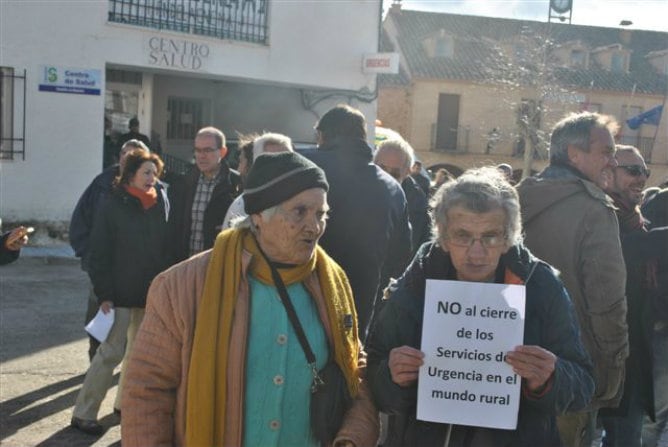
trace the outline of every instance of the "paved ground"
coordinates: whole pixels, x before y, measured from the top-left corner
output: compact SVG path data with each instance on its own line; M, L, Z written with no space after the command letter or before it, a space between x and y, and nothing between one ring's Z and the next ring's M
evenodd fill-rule
M111 412L116 389L115 385L109 392L99 414L102 424L109 429L100 437L89 436L70 428L69 423L74 402L88 365L86 335L83 329L83 317L88 291L88 280L76 259L72 258L70 247L26 248L17 262L0 267L0 445L21 447L28 446L52 447L120 446L120 422Z

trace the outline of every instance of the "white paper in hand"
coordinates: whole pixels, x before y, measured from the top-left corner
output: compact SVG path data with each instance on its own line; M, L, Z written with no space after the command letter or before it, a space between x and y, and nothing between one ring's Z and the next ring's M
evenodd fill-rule
M85 330L92 336L97 339L101 343L105 341L114 323L114 310L113 308L106 314L99 310L93 319L86 325Z
M420 369L418 385L417 419L433 422L511 430L516 429L521 393L521 379L505 361L505 353L523 343L525 311L525 285L481 283L441 280L426 280L425 304L421 350L425 353L424 364Z

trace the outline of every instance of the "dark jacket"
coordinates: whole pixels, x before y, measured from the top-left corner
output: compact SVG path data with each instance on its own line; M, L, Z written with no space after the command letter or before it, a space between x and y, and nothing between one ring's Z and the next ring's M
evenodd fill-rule
M518 186L526 246L538 257L558 269L574 305L582 333L582 340L593 361L596 390L592 403L593 408L618 406L621 399L625 374L625 361L629 352L626 316L627 308L625 293L626 271L619 238L619 226L611 199L595 184L585 179L571 167L550 165L537 176L525 179Z
M409 175L401 184L406 197L411 227L411 236L412 248L411 255L415 254L422 244L431 239L431 220L427 198L425 194L415 180Z
M579 331L572 304L563 285L550 266L536 259L524 247L514 247L501 257L497 277L502 278L506 268L524 281L526 288L526 307L524 333L524 344L541 346L558 356L551 385L545 394L538 398L531 398L523 391L520 403L517 430L491 430L496 446L551 446L560 444L555 415L568 411L578 411L588 404L594 389L590 360L579 338ZM448 425L416 420L417 385L402 388L392 381L388 365L389 351L404 344L420 350L426 279L454 279L455 272L449 257L434 241L423 245L385 303L367 342L368 362L368 378L379 409L391 415L386 446L443 446ZM463 432L480 430L472 427L454 426L453 433L461 437Z
M82 269L88 271L88 262L87 255L89 251L89 241L95 216L100 205L112 189L112 184L114 179L119 173L119 165L116 164L107 168L101 173L97 175L81 196L78 201L72 214L69 227L69 238L70 244L76 256L81 258L82 265Z
M116 307L144 307L148 288L154 277L173 263L168 227L168 217L163 196L159 193L157 204L145 211L139 200L126 192L123 188L114 188L96 216L90 240L89 274L99 303L106 301L112 301Z
M5 247L5 243L11 232L7 232L2 235L0 241L0 265L4 265L12 262L19 258L20 250L10 250Z
M668 188L661 189L646 202L642 206L641 213L647 219L649 228L652 228L668 226Z
M431 180L428 175L423 168L420 173L416 174L411 173L411 176L416 182L424 193L426 197L429 197L431 186Z
M241 180L238 172L231 169L225 160L220 161L220 181L214 188L209 202L204 213L203 230L205 250L212 247L216 237L221 230L224 218L230 205L240 192ZM176 259L180 261L189 257L189 246L191 233L192 213L192 208L200 171L194 167L187 175L174 182L171 187L170 199L174 207L174 217L173 228L176 247Z
M82 268L84 271L88 271L88 256L90 247L89 240L91 236L94 220L97 213L113 188L113 181L119 175L120 167L116 164L103 170L103 172L96 176L84 192L77 203L71 217L69 228L69 238L70 244L77 257L81 258ZM167 193L168 185L158 180L156 188L166 204L169 211L170 203Z
M328 201L330 208L330 217L320 244L326 251L344 270L349 278L356 305L360 333L363 340L380 287L384 288L389 277L398 277L408 264L410 253L410 231L405 194L398 183L388 174L372 162L372 150L364 140L337 140L321 146L316 150L302 153L324 169L329 184Z
M650 294L654 319L656 322L660 322L668 324L668 241L655 245L659 253L659 257L656 264L654 277L656 281L655 287L650 290ZM652 232L657 231L668 231L668 188L664 188L650 200L643 205L641 214L649 220L649 227Z
M629 337L629 356L626 363L626 378L621 402L618 408L603 408L598 413L603 416L624 416L628 414L629 400L632 394L638 397L643 409L651 419L655 420L654 405L652 337L656 316L652 304L652 296L657 286L648 282L648 268L654 269L661 258L665 261L668 256L668 226L647 231L643 230L635 230L621 233L620 237L627 271L626 294L627 298L627 318ZM654 272L651 282L660 280Z

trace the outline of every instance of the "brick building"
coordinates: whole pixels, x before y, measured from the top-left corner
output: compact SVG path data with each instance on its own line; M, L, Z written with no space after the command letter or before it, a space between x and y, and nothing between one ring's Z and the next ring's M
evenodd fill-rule
M665 104L668 87L668 33L483 17L405 10L396 2L387 14L383 26L382 47L386 50L400 53L400 70L398 74L380 76L378 116L385 126L396 130L409 140L427 166L446 163L454 172L488 163L508 162L517 169L523 166L523 153L529 149L534 153L533 170L539 170L548 162L549 129L567 112L585 110L596 111L615 116L622 125L618 142L638 146L654 171L650 184L656 184L668 178L668 113L664 113L658 126L645 124L636 129L629 128L625 121L634 116Z

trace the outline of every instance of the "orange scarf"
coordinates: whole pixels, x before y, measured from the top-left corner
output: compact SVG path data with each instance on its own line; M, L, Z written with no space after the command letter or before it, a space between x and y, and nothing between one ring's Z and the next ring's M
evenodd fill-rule
M131 195L139 199L141 203L144 210L146 210L156 205L157 201L157 192L154 186L147 191L128 185L123 186L127 192Z

